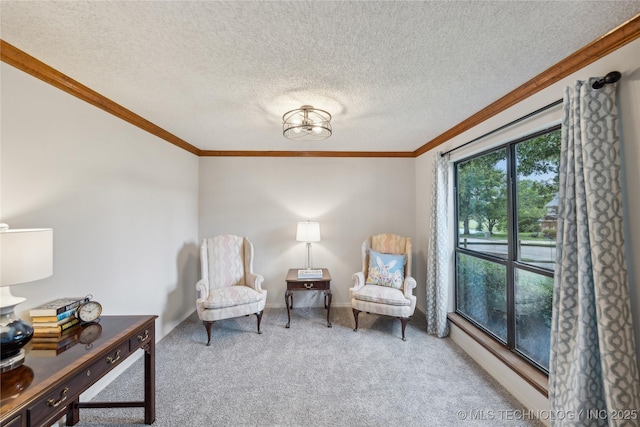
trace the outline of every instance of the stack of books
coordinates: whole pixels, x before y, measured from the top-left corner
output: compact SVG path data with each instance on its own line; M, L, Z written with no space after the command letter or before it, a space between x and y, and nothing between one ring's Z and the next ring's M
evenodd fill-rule
M53 301L34 308L30 310L30 314L34 331L34 339L36 342L38 338L62 338L63 334L68 330L81 323L75 316L75 312L78 306L89 300L89 297L79 297L75 298L64 298Z
M301 269L299 270L298 271L298 278L301 279L305 279L322 278L323 276L323 271L320 269Z

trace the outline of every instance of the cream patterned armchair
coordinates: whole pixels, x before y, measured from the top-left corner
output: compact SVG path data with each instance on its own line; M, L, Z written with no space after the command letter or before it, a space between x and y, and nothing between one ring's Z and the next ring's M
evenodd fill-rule
M253 244L245 237L226 234L210 238L203 239L200 252L202 278L197 282L196 286L199 296L196 301L196 305L198 316L203 322L207 332L207 347L211 343L211 328L214 321L219 320L253 314L257 315L257 324L258 334L261 334L260 327L261 320L266 301L267 291L260 288L264 279L262 275L253 273Z
M393 234L381 234L373 236L369 236L362 244L362 254L363 264L362 271L353 274L354 286L349 289L355 322L354 332L358 329L358 315L362 310L368 313L398 317L401 321L402 327L402 339L406 341L405 334L406 324L414 312L416 304L416 298L413 294L413 290L416 286L416 281L411 276L411 239Z

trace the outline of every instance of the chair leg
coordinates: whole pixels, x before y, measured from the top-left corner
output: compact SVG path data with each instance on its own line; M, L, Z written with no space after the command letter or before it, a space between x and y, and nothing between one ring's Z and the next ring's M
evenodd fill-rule
M260 330L260 326L263 313L263 311L259 311L261 312L255 313L257 318L257 326L258 334L262 334L262 332Z
M211 336L211 330L212 324L215 322L211 321L203 321L203 323L205 327L207 332L207 336L208 340L206 345L209 346L210 346Z
M353 313L355 321L355 328L352 330L356 331L358 328L358 316L360 312L361 311L354 308L352 308Z
M405 341L406 341L405 334L405 329L409 319L408 317L404 317L400 318L402 325L402 340Z

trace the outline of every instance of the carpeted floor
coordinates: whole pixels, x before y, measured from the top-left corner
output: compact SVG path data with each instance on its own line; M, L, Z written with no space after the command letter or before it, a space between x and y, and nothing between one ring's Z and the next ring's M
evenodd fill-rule
M353 332L353 320L350 308L332 308L332 328L326 328L326 311L321 307L293 309L290 329L286 329L287 314L285 308L266 308L262 322L262 336L256 333L255 316L218 321L213 325L212 345L207 348L205 328L194 313L158 343L156 358L157 415L156 426L457 426L543 425L536 422L514 419L512 414L524 409L517 400L487 374L450 339L439 339L426 334L423 316L417 314L407 326L407 342L401 341L400 320L361 313L359 331ZM141 358L99 394L94 400L143 400L143 364ZM142 408L82 409L79 426L144 425Z

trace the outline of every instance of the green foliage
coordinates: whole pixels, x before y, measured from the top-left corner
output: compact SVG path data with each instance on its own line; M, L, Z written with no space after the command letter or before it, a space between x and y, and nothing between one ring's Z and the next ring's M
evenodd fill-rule
M532 183L533 191L540 196L543 201L544 199L543 205L545 205L553 199L558 192L559 186L558 187L557 176L556 174L554 179L545 182L535 181L531 181Z
M542 319L548 328L551 324L552 299L553 289L553 278L542 276L537 274L520 271L518 275L518 282L516 288L516 316L520 318L528 316L538 317Z
M545 215L545 205L547 202L547 196L539 192L540 188L535 181L527 180L520 180L517 182L518 202L518 228L520 232L536 232L540 230L539 220Z
M539 240L556 238L556 229L549 229L542 232L540 220L548 214L546 206L558 192L561 131L559 130L511 146L500 148L489 153L457 164L457 189L458 223L463 229L464 236L473 237L470 233L470 225L476 226L477 231L489 231L492 236L505 236L501 239L507 241L510 227L507 222L509 181L506 167L507 163L515 165L514 200L514 225L518 231L520 240L527 237ZM504 265L458 252L457 275L457 309L506 342L507 338L507 313L514 309L516 324L515 332L516 340L515 347L542 366L548 366L548 361L553 289L553 278L517 269L515 308L507 308L507 275L509 270ZM515 158L511 157L510 148L514 148Z
M465 235L470 234L470 222L475 221L478 231L486 230L493 234L507 229L507 179L506 166L507 150L503 148L458 164L457 169L458 187L457 191L458 213L458 221ZM558 191L558 174L561 132L559 130L516 144L517 203L518 209L517 214L518 228L520 232L539 232L539 221L546 213L545 206Z
M544 234L545 236L546 237L552 240L555 240L557 235L557 231L554 227L554 229L550 229L546 230Z
M471 256L460 254L458 260L458 279L457 308L494 333L506 340L506 268L502 265Z
M458 275L457 308L478 323L506 342L507 326L506 286L507 274L505 266L464 254L458 254ZM552 310L553 278L548 277L518 269L515 309L518 349L523 352L543 366L548 366L548 358Z
M517 145L516 154L518 167L517 174L523 176L527 176L535 174L542 175L552 175L556 187L558 183L558 172L560 157L561 133L560 129L556 131L537 137Z
M532 232L539 231L539 224L538 220L546 214L545 206L558 192L559 177L558 172L560 157L561 131L557 130L548 134L543 135L516 145L516 171L518 178L517 184L518 200L518 227L520 232Z
M458 164L458 220L463 224L464 234L469 234L469 220L474 220L482 226L486 226L488 231L493 232L494 228L499 229L501 224L505 224L507 215L506 196L506 174L505 170L506 150L502 149Z

